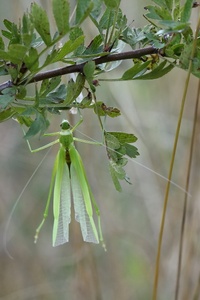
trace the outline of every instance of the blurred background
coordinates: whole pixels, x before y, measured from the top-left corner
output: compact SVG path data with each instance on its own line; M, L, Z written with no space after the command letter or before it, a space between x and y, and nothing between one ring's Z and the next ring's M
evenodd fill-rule
M136 145L141 155L135 160L129 160L126 170L131 179L132 185L122 182L123 191L120 193L115 190L109 173L105 150L101 147L84 144L77 145L83 159L96 200L100 208L103 231L107 252L99 245L92 245L81 242L79 225L72 220L70 231L70 242L54 249L51 244L53 218L51 210L39 237L38 244L34 244L35 230L42 219L47 197L52 167L58 147L54 146L22 195L10 219L16 201L30 177L47 151L31 154L23 137L22 131L13 119L0 125L0 240L0 300L51 299L129 300L144 300L151 299L153 284L158 237L166 185L166 180L162 178L167 176L186 76L186 72L176 69L163 78L151 81L102 82L97 91L97 98L110 106L118 107L121 111L121 116L115 119L107 120L106 126L107 130L133 132L138 138ZM199 150L199 134L196 139L190 189L191 196L189 200L183 256L183 264L180 291L180 299L192 299L199 281L200 265L200 245L199 241L200 225ZM179 187L171 185L161 258L158 299L167 300L174 298L181 221L183 209L184 193ZM184 189L195 102L197 94L198 79L191 77L178 146L172 180ZM6 18L16 23L30 7L31 1L19 1L8 0L0 2L0 29L4 29L3 20ZM122 8L128 19L136 27L146 25L146 21L143 17L145 5L153 4L149 1L122 1ZM101 135L96 116L91 112L83 112L85 121L78 129L83 133L96 140L101 141ZM101 78L118 78L131 64L131 60L122 63L118 69L105 74ZM61 116L51 116L52 125L49 131L58 131L60 122L63 117L69 118L75 123L79 116ZM91 23L84 22L84 28L89 42L96 34ZM52 17L50 1L35 1L40 3ZM192 18L193 29L197 21L198 10L194 10ZM35 149L45 142L35 139L31 142ZM78 137L85 138L78 131ZM67 77L62 80L67 83ZM198 133L200 124L198 120ZM52 20L52 30L54 25Z

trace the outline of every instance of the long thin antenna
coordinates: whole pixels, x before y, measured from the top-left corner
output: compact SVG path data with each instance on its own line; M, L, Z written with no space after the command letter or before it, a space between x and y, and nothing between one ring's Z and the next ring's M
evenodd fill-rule
M172 185L176 187L180 190L186 194L188 194L186 195L190 197L192 196L189 192L179 185L173 181L168 179L168 178L161 174L148 167L134 159L127 157L129 161L130 161L140 166L150 172L154 174L159 177L168 182ZM96 140L83 133L77 129L75 130L85 137L95 142L97 142ZM104 147L107 147L104 144L100 144ZM114 151L113 149L110 150ZM106 148L110 149L109 148L109 147ZM118 152L116 151L115 151L116 153Z
M16 208L21 198L27 187L30 183L33 178L42 164L44 160L45 160L51 149L50 147L36 168L26 183L20 194L17 199L11 211L6 224L4 232L3 241L3 247L6 253L10 259L14 259L10 253L7 247L7 241L8 231L11 221L12 218Z

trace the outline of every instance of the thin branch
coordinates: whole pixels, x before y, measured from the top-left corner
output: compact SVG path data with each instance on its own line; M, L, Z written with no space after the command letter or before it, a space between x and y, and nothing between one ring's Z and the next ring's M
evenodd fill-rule
M0 91L4 90L5 89L13 86L13 84L11 80L9 80L1 84L0 85Z
M139 58L143 56L158 53L159 50L153 47L147 47L147 48L136 50L121 53L113 54L109 54L105 56L100 57L93 60L94 61L96 65L101 65L99 64L115 61L124 60L136 58ZM79 73L83 72L83 68L86 63L86 62L80 64L72 65L65 67L39 73L32 78L28 83L38 82L42 80L59 76L72 73ZM0 85L0 91L1 91L7 87L14 85L11 81L8 81L1 84ZM27 83L25 82L20 85Z

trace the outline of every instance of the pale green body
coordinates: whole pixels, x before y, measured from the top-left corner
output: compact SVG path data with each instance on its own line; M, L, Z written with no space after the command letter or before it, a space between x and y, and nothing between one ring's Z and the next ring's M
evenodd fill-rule
M57 246L69 241L69 224L71 220L71 194L73 197L75 215L75 219L80 223L83 239L86 242L99 243L99 239L103 242L100 220L100 213L89 185L86 175L85 169L81 158L74 144L74 140L85 142L84 140L77 139L73 137L73 131L80 123L80 122L71 130L68 121L64 120L61 125L61 131L56 133L48 134L46 135L59 135L59 139L49 144L35 150L30 150L33 152L37 152L57 143L60 142L60 148L56 157L53 169L51 181L48 198L43 220L42 222L36 231L35 242L37 241L39 232L47 216L51 197L53 192L53 213L54 217L53 232L53 246ZM93 206L98 217L98 232L93 217ZM97 144L92 142L88 143Z

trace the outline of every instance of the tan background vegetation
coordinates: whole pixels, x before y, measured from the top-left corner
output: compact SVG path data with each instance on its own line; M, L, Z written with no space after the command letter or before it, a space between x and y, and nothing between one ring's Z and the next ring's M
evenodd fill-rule
M122 193L116 192L109 175L105 151L102 147L78 144L78 148L83 158L92 188L101 211L103 231L107 249L106 254L100 246L82 244L79 229L73 220L70 234L71 242L56 248L51 247L52 221L52 212L44 226L37 244L33 244L35 229L41 220L47 197L51 171L57 147L53 148L37 173L23 194L13 214L7 234L7 248L13 259L6 253L3 241L5 227L14 204L25 184L43 157L46 151L31 155L28 149L21 130L13 119L0 125L0 239L0 300L55 299L95 299L146 300L151 298L157 242L166 183L166 181L149 170L149 168L165 177L168 173L170 158L186 76L186 72L176 69L164 77L155 81L102 82L97 91L97 98L112 106L116 106L121 109L122 116L116 119L107 120L106 129L134 133L138 138L137 146L141 156L134 161L129 161L126 169L133 185L124 184ZM200 229L199 214L200 209L199 200L199 141L197 137L193 165L188 212L181 291L183 299L191 299L198 278L200 253L199 234ZM178 246L183 205L184 192L172 185L171 190L162 250L159 299L173 299L177 264ZM194 109L198 80L192 76L187 99L177 152L173 181L184 188ZM6 18L16 22L29 7L32 1L18 1L8 0L0 2L0 29L4 28L2 21ZM147 22L141 16L145 12L143 7L151 1L140 1L122 0L122 7L130 23L134 20L133 26L141 26ZM97 140L101 140L97 117L91 112L82 112L86 120L79 130ZM102 76L102 78L117 78L131 65L131 60L121 64L120 68ZM63 116L51 116L52 124L50 131L57 131ZM96 33L91 24L85 23L84 27L89 42ZM51 16L50 1L38 1ZM36 139L32 143L36 148L43 142ZM198 15L194 11L192 19L194 26ZM67 77L62 79L67 83ZM75 117L74 122L79 118Z

